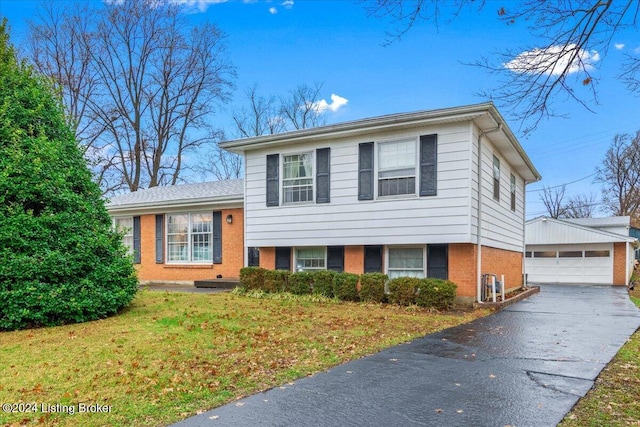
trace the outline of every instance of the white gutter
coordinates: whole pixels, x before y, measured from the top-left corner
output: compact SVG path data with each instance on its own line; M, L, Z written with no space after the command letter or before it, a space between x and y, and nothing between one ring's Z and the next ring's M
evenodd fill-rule
M477 301L480 305L483 303L481 299L482 281L482 262L481 258L482 254L482 139L486 134L497 132L502 129L502 123L498 123L497 127L480 133L478 137L478 154L477 158L478 166L478 183L477 187L478 195L478 203L477 207L478 211L477 238Z

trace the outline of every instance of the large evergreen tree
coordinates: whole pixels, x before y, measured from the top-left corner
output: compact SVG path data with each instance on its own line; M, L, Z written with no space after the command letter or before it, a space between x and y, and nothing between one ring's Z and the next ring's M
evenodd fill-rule
M74 137L66 122L61 104L52 85L18 57L10 43L6 20L0 26L0 329L6 330L93 320L114 314L130 303L137 289L137 280L133 266L119 235L111 230L111 221L104 204L99 187L91 180L91 174Z

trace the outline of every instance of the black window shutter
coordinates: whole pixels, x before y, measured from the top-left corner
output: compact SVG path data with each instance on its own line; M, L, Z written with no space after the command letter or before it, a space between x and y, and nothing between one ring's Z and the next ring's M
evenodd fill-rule
M140 220L140 216L133 216L133 249L134 263L139 264L141 263L141 239Z
M445 245L427 245L427 277L448 280L448 245L444 244Z
M383 272L382 259L382 246L364 246L364 272L366 273Z
M328 246L327 249L327 269L338 272L344 272L344 246Z
M291 247L276 247L275 266L276 270L291 270Z
M434 135L424 135L420 137L420 196L435 196L437 193L437 135L433 134Z
M213 264L222 264L222 211L214 211L213 214Z
M373 177L374 153L374 142L369 142L367 143L360 143L359 146L358 178L358 200L373 200L373 191L374 181Z
M155 251L156 263L163 263L164 257L164 242L163 238L164 232L163 221L164 223L164 215L160 214L155 216L155 222L156 220L155 229Z
M279 154L266 155L267 166L266 164L266 204L268 207L273 206L279 206Z
M316 172L316 203L330 203L330 148L316 149L316 165L317 163Z

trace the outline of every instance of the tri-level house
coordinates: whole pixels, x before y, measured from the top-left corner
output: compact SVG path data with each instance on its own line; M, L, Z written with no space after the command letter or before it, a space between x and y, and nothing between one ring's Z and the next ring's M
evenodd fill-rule
M245 265L250 259L264 268L298 271L326 269L356 273L381 271L392 277L407 276L446 278L458 284L458 295L471 301L479 298L482 273L504 274L507 287L522 285L525 221L525 185L540 179L540 175L493 104L484 103L454 108L391 115L278 134L224 142L221 147L245 156L244 212Z

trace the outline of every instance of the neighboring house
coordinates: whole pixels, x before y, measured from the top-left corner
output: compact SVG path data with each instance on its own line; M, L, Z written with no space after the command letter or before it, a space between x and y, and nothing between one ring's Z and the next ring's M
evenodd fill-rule
M243 220L243 180L231 180L145 189L114 197L107 203L107 208L114 221L114 225L125 232L124 242L133 255L141 282L191 282L204 279L212 279L220 276L224 278L237 278L240 269L244 264Z
M435 277L449 279L458 284L458 295L472 301L480 295L480 280L483 273L505 274L507 287L522 285L525 214L525 186L541 177L492 102L462 107L385 116L278 134L225 142L222 148L245 155L245 245L249 254L259 252L259 264L264 268L298 271L325 269L357 273L380 271L392 276Z
M626 285L629 281L633 268L637 238L630 236L630 216L602 218L558 219L541 217L526 221L526 247L525 270L529 283L578 283Z

